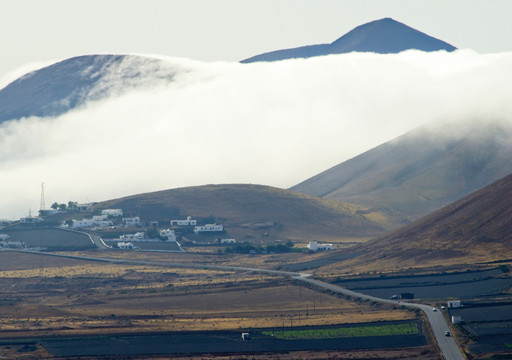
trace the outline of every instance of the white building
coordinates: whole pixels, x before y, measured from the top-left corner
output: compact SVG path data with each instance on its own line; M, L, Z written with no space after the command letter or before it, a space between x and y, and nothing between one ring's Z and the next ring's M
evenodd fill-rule
M7 219L0 219L0 226L6 226L12 223L12 221Z
M234 239L221 239L220 242L222 244L235 244L236 242L236 240Z
M130 242L117 242L119 249L128 250L133 250L134 248L133 244Z
M138 232L134 234L125 234L120 236L120 240L131 241L144 240L145 236L145 233L143 232Z
M103 215L115 217L119 217L123 216L123 210L121 209L105 209L101 211L102 216Z
M104 227L113 226L113 222L108 220L104 220L103 221L102 216L96 216L91 219L73 220L72 221L72 227L75 228L98 227Z
M199 226L195 226L194 231L195 233L206 232L221 232L224 230L222 224L205 224L207 225Z
M108 215L96 215L94 216L93 216L92 220L97 222L106 221L108 219Z
M448 308L458 308L462 307L461 302L460 300L448 300L447 305Z
M171 241L175 241L177 240L175 234L174 230L170 229L166 229L161 231L160 232L160 236L163 237L164 237Z
M463 321L462 320L461 316L458 316L452 315L451 321L452 319L452 324L459 324Z
M319 244L315 241L316 242L309 242L307 246L308 249L314 251L327 251L332 250L334 249L333 244Z
M11 237L7 234L0 234L0 240L3 241L4 241L10 238Z
M192 216L187 216L187 218L186 220L182 219L175 220L171 220L170 224L172 225L170 226L196 226L197 224L197 220L194 220L190 217Z
M0 243L0 248L21 248L23 247L23 243L21 241L7 240L1 240Z
M130 217L128 218L123 218L122 220L123 224L127 227L136 227L140 226L140 218L138 217Z
M43 220L42 218L29 216L28 217L20 218L20 223L25 224L32 224L40 222L44 221Z

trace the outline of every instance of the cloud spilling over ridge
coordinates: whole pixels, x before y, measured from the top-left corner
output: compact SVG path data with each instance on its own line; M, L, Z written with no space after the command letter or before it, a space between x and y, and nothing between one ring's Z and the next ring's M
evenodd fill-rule
M0 126L0 217L18 217L39 209L40 183L45 181L47 206L54 201L97 201L149 191L211 183L261 183L285 188L418 126L430 122L460 121L462 127L467 120L512 122L512 53L480 55L466 50L451 53L409 51L393 55L358 53L267 63L242 64L236 63L206 63L174 58L162 58L168 67L165 71L174 74L172 81L147 83L140 77L140 84L123 93L116 92L63 115L52 118L29 118L6 122ZM155 71L163 69L141 69L141 73ZM137 61L137 67L145 63Z

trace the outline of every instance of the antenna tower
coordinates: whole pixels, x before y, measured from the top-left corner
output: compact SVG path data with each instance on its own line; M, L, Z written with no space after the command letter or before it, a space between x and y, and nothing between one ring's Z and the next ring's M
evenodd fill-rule
M45 203L44 186L44 181L41 185L41 195L40 206L40 210L45 210Z

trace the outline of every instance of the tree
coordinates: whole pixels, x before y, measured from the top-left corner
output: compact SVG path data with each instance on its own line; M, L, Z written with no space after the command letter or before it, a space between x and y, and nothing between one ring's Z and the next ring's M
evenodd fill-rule
M52 209L57 210L59 206L60 205L56 202L54 202L51 206Z

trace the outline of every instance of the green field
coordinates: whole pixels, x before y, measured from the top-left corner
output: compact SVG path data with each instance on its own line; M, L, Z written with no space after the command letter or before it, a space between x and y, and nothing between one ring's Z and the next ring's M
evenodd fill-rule
M309 339L343 338L356 337L390 336L395 335L411 335L418 334L418 328L416 323L404 323L406 324L387 325L365 326L342 327L336 328L313 329L295 330L287 330L280 332L265 331L261 334L268 336L274 336L275 338L288 340Z

